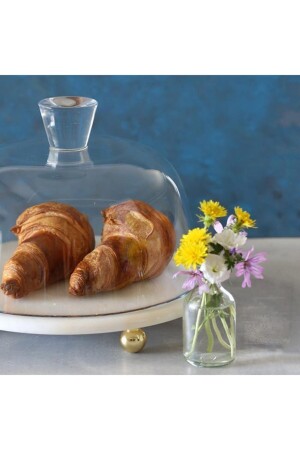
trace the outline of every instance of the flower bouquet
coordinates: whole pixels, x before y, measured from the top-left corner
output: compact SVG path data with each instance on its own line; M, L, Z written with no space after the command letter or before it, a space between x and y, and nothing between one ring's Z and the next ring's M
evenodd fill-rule
M235 303L231 294L224 289L222 283L230 278L233 272L238 277L243 277L242 288L251 287L251 277L262 279L264 270L260 263L267 260L264 252L253 254L254 248L242 250L247 241L247 233L244 229L255 228L255 222L248 213L238 206L234 208L234 214L229 215L224 228L219 219L228 215L226 210L218 201L201 201L199 208L201 213L198 217L204 226L192 229L182 236L179 247L173 257L177 266L181 265L187 270L181 270L173 276L183 275L187 277L182 286L189 291L184 302L183 327L184 336L184 354L188 362L194 365L207 366L217 366L226 364L234 360L236 344L235 333ZM210 232L211 227L215 232Z

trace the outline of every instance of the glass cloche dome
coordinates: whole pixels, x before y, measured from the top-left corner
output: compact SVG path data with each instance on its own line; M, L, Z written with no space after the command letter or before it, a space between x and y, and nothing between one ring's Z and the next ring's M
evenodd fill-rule
M50 147L47 160L40 164L42 153L46 154L41 138L1 147L0 159L0 197L1 275L5 264L12 256L17 247L17 238L11 231L20 215L30 207L48 202L57 202L72 206L87 217L95 236L96 246L100 243L104 223L101 211L132 200L146 203L167 217L174 229L176 241L174 251L182 234L187 231L190 219L185 194L179 176L168 161L147 147L132 141L107 136L93 138L93 146L89 150L88 142L97 106L97 100L83 97L69 96L48 98L38 102ZM66 333L63 318L85 319L91 321L80 331L80 321L70 333L114 331L142 322L140 326L164 322L164 309L183 296L182 279L172 277L178 270L171 258L162 272L156 277L136 282L119 289L78 297L68 294L68 278L33 291L21 298L13 298L5 292L0 292L0 329L45 333ZM124 321L117 325L105 324L113 316ZM140 312L140 322L131 322L133 312ZM102 316L102 326L93 325L93 318ZM153 315L150 321L141 319L144 314ZM9 328L7 321L8 315L15 323ZM178 309L168 320L179 316ZM48 319L57 319L53 328ZM31 322L24 325L24 318Z

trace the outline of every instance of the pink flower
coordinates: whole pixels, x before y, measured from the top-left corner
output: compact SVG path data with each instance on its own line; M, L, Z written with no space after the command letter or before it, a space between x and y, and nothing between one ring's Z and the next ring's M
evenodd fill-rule
M223 226L220 221L216 221L213 223L213 227L216 232L217 233L221 233L223 230Z
M182 287L185 289L190 290L194 289L197 284L199 287L199 294L202 294L203 292L207 292L209 291L209 287L207 285L204 280L203 273L199 270L191 271L193 270L187 271L182 270L184 271L179 271L174 274L172 278L176 278L179 275L187 275L189 276L187 280L183 283Z
M216 220L213 224L213 227L217 234L218 233L222 233L222 232L224 228L220 221ZM237 220L235 215L230 215L227 220L227 222L226 227L228 228L235 224Z
M244 261L240 262L236 264L236 277L245 276L242 284L242 288L245 288L246 286L251 287L251 275L258 279L264 279L263 274L264 268L258 264L267 260L265 251L258 253L251 257L250 256L254 249L255 248L251 247L253 248L246 252L242 252L243 258L244 256Z

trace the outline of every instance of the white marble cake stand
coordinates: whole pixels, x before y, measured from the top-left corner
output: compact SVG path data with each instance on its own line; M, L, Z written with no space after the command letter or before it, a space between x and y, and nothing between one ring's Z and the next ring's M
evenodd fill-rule
M68 294L68 282L57 283L43 290L37 291L22 299L16 300L4 295L1 290L0 297L0 330L25 333L63 335L106 333L150 326L173 320L182 316L182 299L184 295L182 288L182 279L172 279L172 275L177 270L172 261L165 270L162 275L152 280L139 282L121 290L108 293L85 297L74 297ZM1 249L0 270L2 274L3 265L12 254L16 246L16 241L2 244Z

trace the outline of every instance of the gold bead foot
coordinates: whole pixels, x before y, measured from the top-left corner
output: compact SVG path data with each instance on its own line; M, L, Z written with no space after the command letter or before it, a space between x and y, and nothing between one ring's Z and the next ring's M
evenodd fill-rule
M147 341L147 337L145 332L141 329L133 329L131 330L126 330L121 333L120 340L121 345L125 351L133 353L137 353L143 349Z

